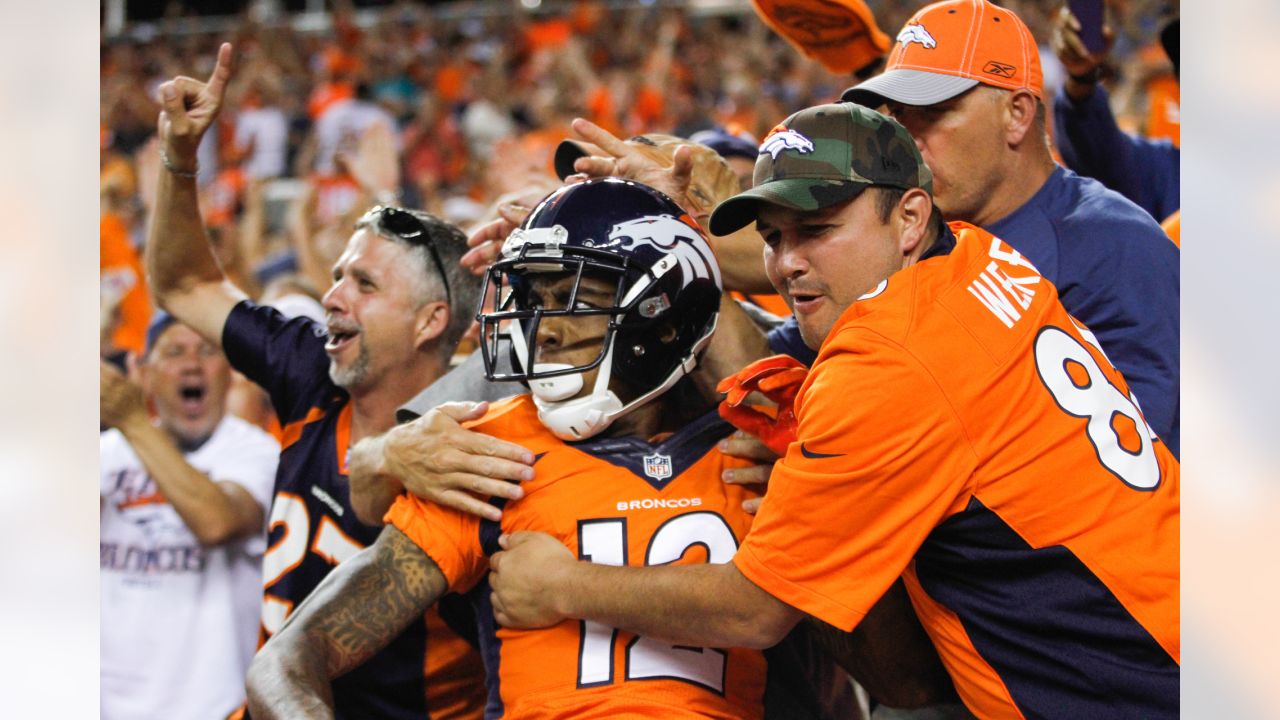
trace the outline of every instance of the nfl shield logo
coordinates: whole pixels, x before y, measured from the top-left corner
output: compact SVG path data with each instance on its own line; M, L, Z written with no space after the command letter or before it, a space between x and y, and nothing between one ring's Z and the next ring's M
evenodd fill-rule
M670 477L672 474L672 462L669 456L657 454L655 455L644 456L644 464L645 474L651 478L660 481Z

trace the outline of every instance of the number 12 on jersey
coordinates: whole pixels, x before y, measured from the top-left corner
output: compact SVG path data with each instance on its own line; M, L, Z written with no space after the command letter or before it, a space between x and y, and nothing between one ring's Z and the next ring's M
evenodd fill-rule
M687 682L707 689L720 695L724 694L727 653L721 650L667 645L638 635L626 647L623 680L671 679ZM697 545L705 547L710 564L728 563L736 552L738 543L731 529L722 517L713 512L699 511L673 517L658 528L650 539L645 556L645 565L661 565L676 561L689 549ZM578 688L584 688L610 684L615 680L614 649L619 630L594 622L582 621L578 669ZM622 566L627 565L627 519L580 520L578 527L579 559L600 564Z

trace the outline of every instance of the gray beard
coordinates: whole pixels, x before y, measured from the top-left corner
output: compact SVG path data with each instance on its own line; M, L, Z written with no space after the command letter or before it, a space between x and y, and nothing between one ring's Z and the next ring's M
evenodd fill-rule
M349 391L363 383L368 378L370 362L367 349L362 343L357 357L354 363L348 367L344 368L337 367L335 361L331 359L329 369L329 377L334 384Z

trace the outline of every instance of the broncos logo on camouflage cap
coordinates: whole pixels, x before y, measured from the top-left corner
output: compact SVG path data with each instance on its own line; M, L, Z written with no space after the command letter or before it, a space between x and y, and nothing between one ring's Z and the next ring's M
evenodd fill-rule
M875 185L907 189L921 187L932 194L932 173L922 159L913 139L899 123L876 111L850 102L810 107L793 114L773 130L762 145L755 167L752 188L721 203L710 217L710 231L717 235L729 234L754 221L761 201L797 210L816 210L851 199L867 187ZM802 151L790 152L780 143L776 153L769 146L770 138L796 135L808 142Z
M814 150L813 142L794 130L783 128L771 132L761 144L758 154L769 154L775 161L782 150L794 150L801 154L807 154Z

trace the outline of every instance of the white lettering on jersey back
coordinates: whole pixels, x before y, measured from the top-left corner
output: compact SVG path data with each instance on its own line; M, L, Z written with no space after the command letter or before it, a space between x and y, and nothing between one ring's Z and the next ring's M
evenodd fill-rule
M339 517L344 516L344 508L329 494L315 485L311 486L311 494L325 504Z
M1034 288L1042 279L1035 267L1021 255L998 239L993 237L989 255L993 259L972 283L966 289L999 320L1010 329L1021 317L1021 311L1029 308L1036 294ZM1024 271L1014 275L1006 273L1007 265ZM1026 275L1025 271L1030 271L1032 275Z
M625 512L631 510L638 510L699 507L702 505L702 500L699 496L692 498L647 498L639 500L621 501L617 502L616 507L619 512Z

